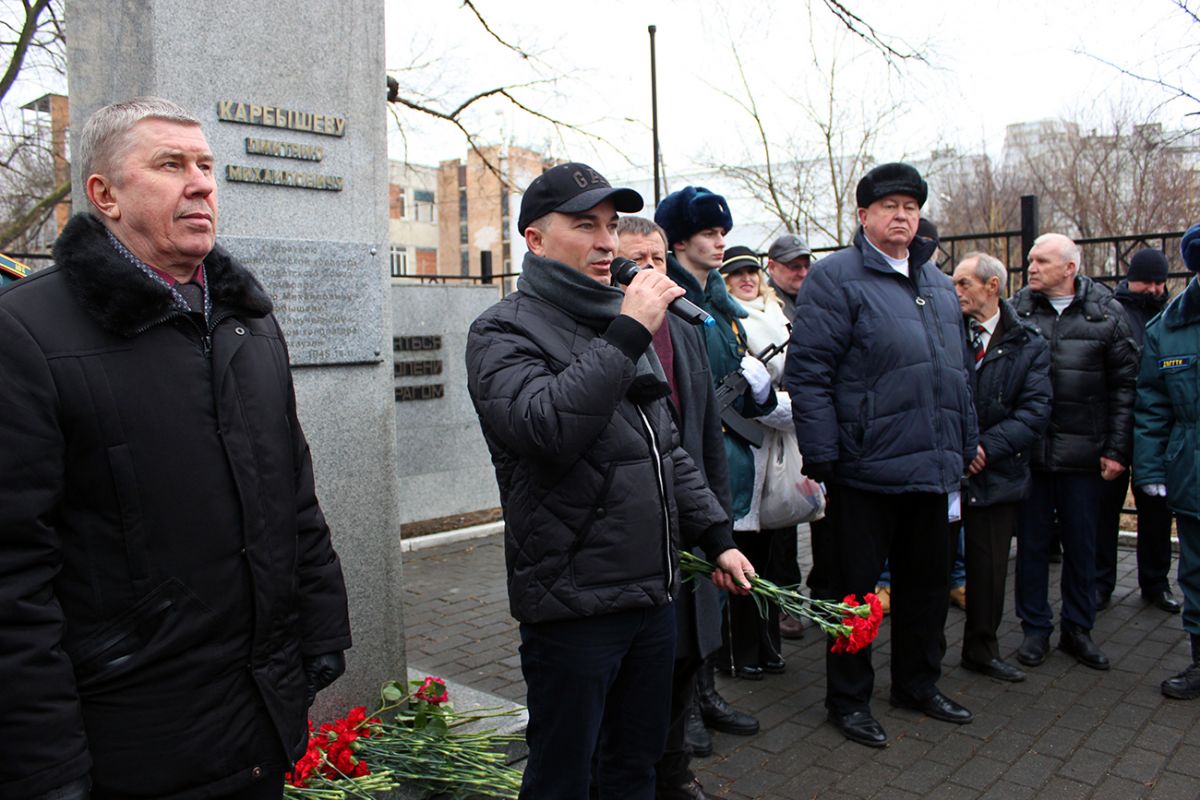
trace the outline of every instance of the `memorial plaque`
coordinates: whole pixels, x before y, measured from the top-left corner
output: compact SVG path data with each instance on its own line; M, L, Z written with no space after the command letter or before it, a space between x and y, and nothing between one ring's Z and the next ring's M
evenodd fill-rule
M378 321L362 315L362 308L383 302L385 287L380 278L381 263L368 243L289 240L237 237L218 237L218 241L255 274L268 290L288 342L292 365L372 363L382 360L381 345L383 341Z

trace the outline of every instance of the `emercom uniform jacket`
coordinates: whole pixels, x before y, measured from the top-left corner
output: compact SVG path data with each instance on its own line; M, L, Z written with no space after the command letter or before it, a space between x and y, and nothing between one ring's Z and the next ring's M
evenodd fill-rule
M1167 500L1173 512L1200 519L1200 285L1194 277L1186 289L1158 316L1150 322L1145 332L1137 389L1133 473L1136 485L1163 484L1167 486Z
M947 493L959 488L965 465L975 455L977 446L976 418L971 400L962 313L950 279L929 260L937 243L919 236L909 245L909 278L895 271L858 229L853 245L817 262L798 293L783 382L789 391L799 447L806 462L834 462L833 482L883 494L916 492Z
M1033 452L1032 468L1055 472L1099 472L1101 456L1128 466L1132 450L1132 417L1137 371L1137 353L1126 315L1110 290L1084 276L1076 276L1074 300L1059 316L1046 296L1025 287L1014 296L1013 305L1019 317L1034 326L1050 343L1053 407L1050 425Z
M296 416L287 352L269 300L255 279L218 247L204 261L214 312L207 331L202 317L175 310L169 291L115 252L98 220L81 213L68 224L55 247L56 266L0 289L0 696L0 728L8 732L0 759L0 799L24 800L87 774L116 796L171 799L227 794L251 783L254 770L283 765L304 753L307 737L303 656L343 650L351 643L342 573L315 492L309 451Z
M629 317L619 315L601 336L553 304L518 290L482 314L470 327L466 353L468 385L495 468L505 520L505 548L511 613L521 623L549 622L667 604L679 590L676 554L680 528L687 544L697 543L712 557L733 546L728 518L689 455L680 447L666 396L638 401L629 396L637 359L651 344L650 332Z
M986 455L986 468L970 478L964 497L971 506L982 507L1023 500L1028 495L1031 484L1030 461L1032 448L1038 442L1050 419L1051 405L1050 355L1047 343L1032 327L1022 323L1009 302L1000 298L1000 321L982 360L974 373L974 401L978 419L980 443Z

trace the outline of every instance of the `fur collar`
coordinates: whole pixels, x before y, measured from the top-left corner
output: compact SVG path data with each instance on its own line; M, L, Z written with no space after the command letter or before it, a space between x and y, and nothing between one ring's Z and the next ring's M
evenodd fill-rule
M71 219L55 243L53 252L56 265L63 273L73 295L87 313L108 331L127 338L136 334L138 330L170 314L174 306L171 292L152 280L118 254L109 243L103 223L89 213L80 213ZM222 308L253 317L262 317L272 312L272 301L256 278L217 244L204 260L207 283L214 309Z

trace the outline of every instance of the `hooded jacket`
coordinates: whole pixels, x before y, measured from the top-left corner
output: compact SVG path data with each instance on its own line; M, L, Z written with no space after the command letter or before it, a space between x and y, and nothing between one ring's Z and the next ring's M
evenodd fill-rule
M619 315L601 335L555 305L518 289L479 316L470 327L466 351L468 386L495 469L505 521L505 552L511 614L521 623L541 623L670 604L679 588L677 546L699 544L711 558L733 546L728 518L691 458L680 446L666 396L636 398L632 391L638 356L651 346L650 332L629 317Z
M1135 485L1166 484L1168 505L1176 513L1200 519L1200 285L1194 277L1184 292L1171 302L1163 312L1151 321L1146 330L1137 385L1134 442L1133 474Z
M84 775L122 797L187 798L227 793L250 784L256 769L284 766L304 753L307 739L303 656L343 650L351 644L342 572L315 494L309 450L297 419L286 348L268 296L254 278L218 246L203 260L214 311L210 321L175 309L170 293L114 251L99 220L82 213L71 220L55 245L55 266L0 290L0 595L0 725L10 732L0 764L0 799L23 800Z
M1025 287L1012 298L1018 316L1037 330L1048 342L1051 354L1051 374L1054 398L1050 425L1034 449L1032 467L1052 472L1099 472L1101 456L1128 466L1132 451L1132 416L1138 365L1137 351L1124 311L1110 290L1082 275L1076 277L1074 300L1058 315L1045 295Z
M807 463L834 463L833 483L882 494L917 492L948 493L959 488L965 465L975 455L977 446L976 416L971 399L962 313L950 279L930 261L937 242L917 236L909 246L909 278L895 271L869 242L860 227L851 246L817 262L798 292L784 375L800 449Z

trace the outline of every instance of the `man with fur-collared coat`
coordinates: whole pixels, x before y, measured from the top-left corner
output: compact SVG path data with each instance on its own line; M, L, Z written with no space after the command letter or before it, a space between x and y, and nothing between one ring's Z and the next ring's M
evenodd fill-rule
M251 274L214 243L217 214L211 155L197 120L169 100L140 98L96 111L81 135L78 151L94 212L72 218L55 245L55 266L0 290L0 560L0 724L9 734L0 763L0 799L102 800L220 798L252 800L281 797L284 772L307 748L306 712L314 693L339 675L351 640L341 567L315 494L310 453L298 421L285 343L267 295Z

